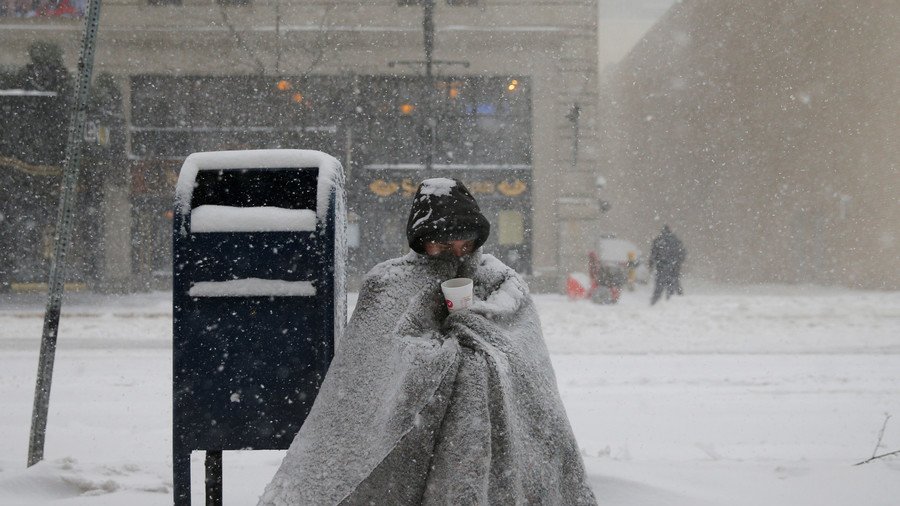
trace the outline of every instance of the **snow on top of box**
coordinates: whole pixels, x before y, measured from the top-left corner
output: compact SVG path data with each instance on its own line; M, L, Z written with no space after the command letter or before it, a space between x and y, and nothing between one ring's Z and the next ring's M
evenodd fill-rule
M221 232L285 232L316 231L316 215L314 211L307 209L289 209L266 206L244 208L218 205L201 205L191 211L191 226L191 233Z
M456 186L456 181L446 178L431 178L423 181L419 193L422 195L430 195L439 196L450 195L452 188Z
M31 96L46 97L55 97L59 94L57 92L49 91L32 90L16 89L0 89L0 96L26 96L33 97Z
M176 211L185 214L191 209L190 203L198 172L202 170L236 170L262 168L318 167L317 205L316 214L320 221L326 218L330 194L335 185L343 183L343 173L340 161L329 155L315 150L271 149L269 150L253 150L202 152L194 153L187 157L181 169L176 189Z
M191 297L233 297L298 296L311 297L316 295L316 289L310 281L293 281L253 278L222 281L206 281L194 283L188 292Z

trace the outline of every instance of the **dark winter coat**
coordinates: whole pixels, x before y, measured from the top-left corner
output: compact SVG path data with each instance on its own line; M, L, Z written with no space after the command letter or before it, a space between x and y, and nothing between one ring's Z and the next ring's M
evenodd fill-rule
M680 239L670 230L668 226L665 226L662 231L654 240L651 247L651 252L649 260L649 264L651 268L655 267L658 272L678 271L686 256L686 251Z
M475 240L474 250L485 244L490 232L490 224L481 212L477 202L461 181L454 179L434 178L423 181L416 192L407 224L407 236L411 249L420 254L425 254L424 246L428 241Z

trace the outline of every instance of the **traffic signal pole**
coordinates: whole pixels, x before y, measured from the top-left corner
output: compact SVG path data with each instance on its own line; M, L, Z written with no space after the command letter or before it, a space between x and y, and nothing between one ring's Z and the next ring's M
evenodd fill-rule
M61 190L56 232L54 252L51 262L48 286L48 300L45 312L35 392L27 463L29 467L43 460L43 455L51 385L66 267L66 257L70 243L75 211L76 187L80 164L84 131L100 12L101 0L89 0L78 64L78 78L71 112L65 156L63 182Z

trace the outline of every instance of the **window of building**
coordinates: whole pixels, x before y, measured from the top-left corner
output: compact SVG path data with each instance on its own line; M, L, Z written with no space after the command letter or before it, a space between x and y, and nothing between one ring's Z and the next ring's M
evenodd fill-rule
M504 210L499 212L498 218L499 226L498 243L501 245L518 245L523 243L525 235L524 230L524 220L523 216L520 212L513 210Z
M337 152L336 134L339 117L346 115L343 107L346 101L341 99L347 92L337 78L326 76L321 77L276 79L271 77L245 76L184 76L138 75L132 77L132 156L136 158L183 159L184 153L225 149L270 148L301 146L328 152Z
M297 145L316 146L319 150L336 149L337 130L354 129L355 155L361 163L388 166L425 165L429 159L434 165L455 166L530 166L532 148L530 83L526 77L474 76L445 77L430 82L423 76L359 76L357 83L360 93L356 94L340 78L328 76L287 77L279 78L251 76L181 76L145 75L132 77L132 155L136 157L176 158L190 152L247 146L274 147Z
M365 143L361 156L365 163L380 165L423 164L429 155L435 165L531 165L531 105L527 79L519 76L511 90L509 78L484 76L446 77L431 84L422 76L374 76L360 79L361 92L359 106L364 113L361 121L367 124L359 130L373 141Z

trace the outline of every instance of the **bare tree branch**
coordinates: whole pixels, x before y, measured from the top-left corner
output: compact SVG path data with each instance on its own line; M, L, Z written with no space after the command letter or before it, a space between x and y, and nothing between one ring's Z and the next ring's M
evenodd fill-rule
M879 433L875 447L872 454L873 459L877 453L883 439L883 436L888 422L891 417L890 413L885 413L885 418L881 429Z
M220 4L220 11L223 22L226 26L231 34L234 38L238 46L248 54L255 64L256 72L260 75L265 75L266 70L264 64L255 53L245 42L229 19L225 5Z
M899 450L891 452L875 456L872 457L864 461L859 462L853 465L856 466L864 464L865 464L874 460L880 459L886 457L900 454L900 450Z
M309 46L301 43L300 47L311 59L310 63L300 76L306 79L312 72L323 60L325 56L325 49L329 46L326 27L329 16L336 6L333 2L326 6L319 23L319 31L321 35L315 37L314 42Z
M326 50L329 46L326 26L330 15L337 6L333 3L327 4L318 23L319 29L311 44L303 43L297 44L295 47L303 52L310 59L310 63L301 75L302 79L308 77L312 72L324 59ZM266 66L252 47L247 44L234 25L229 19L226 6L220 3L220 12L222 21L240 49L244 51L253 61L256 72L260 75L266 75ZM281 35L280 4L276 4L276 31L275 50L276 54L275 73L281 73Z
M900 454L900 450L890 452L879 455L877 455L878 450L881 446L887 423L891 417L890 413L885 413L885 419L879 433L872 455L869 459L854 464L854 466L862 465L875 460L889 456Z

